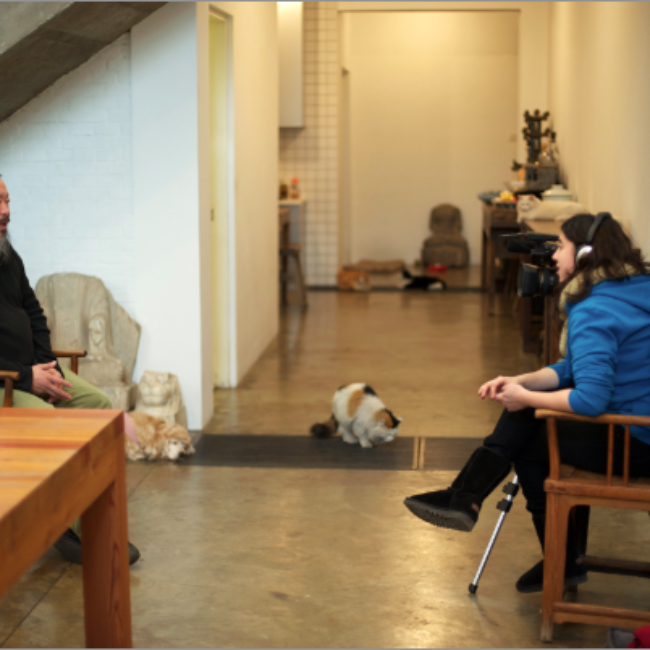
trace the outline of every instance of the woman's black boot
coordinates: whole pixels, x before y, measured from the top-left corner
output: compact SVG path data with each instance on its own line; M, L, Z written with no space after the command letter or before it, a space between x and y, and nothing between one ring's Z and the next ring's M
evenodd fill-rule
M587 571L581 566L576 563L579 553L575 523L570 519L567 538L567 552L565 568L565 587L582 584L588 580ZM521 576L516 584L517 591L521 593L537 593L543 590L544 559ZM545 536L545 516L533 515L533 522L543 551Z
M483 501L502 481L511 471L510 461L486 447L481 447L475 450L465 466L448 489L415 495L405 499L404 504L413 514L427 522L436 526L470 532L475 525Z

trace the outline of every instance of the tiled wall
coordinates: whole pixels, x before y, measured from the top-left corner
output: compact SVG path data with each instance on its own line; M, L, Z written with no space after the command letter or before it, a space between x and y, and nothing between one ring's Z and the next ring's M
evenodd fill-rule
M335 285L338 266L338 84L339 73L338 52L338 2L304 2L304 93L305 127L301 129L280 129L280 158L279 167L280 179L289 182L294 175L300 179L301 192L308 200L305 222L302 235L307 281L310 286Z
M104 49L80 67L62 78L0 125L0 173L7 185L12 199L10 234L14 246L24 260L28 276L33 286L42 275L58 272L77 272L100 277L126 311L132 311L131 287L134 270L134 243L132 187L130 35L126 34Z

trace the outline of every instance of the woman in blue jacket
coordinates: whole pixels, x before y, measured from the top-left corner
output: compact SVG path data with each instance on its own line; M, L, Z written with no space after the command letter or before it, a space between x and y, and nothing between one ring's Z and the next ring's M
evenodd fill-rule
M514 377L498 377L482 385L478 392L480 397L499 401L505 409L493 432L475 452L449 488L406 498L405 504L413 514L436 526L466 531L472 530L484 499L502 482L514 466L540 541L543 546L546 500L543 484L549 473L546 421L534 419L534 409L543 408L594 416L607 412L650 416L650 267L609 213L601 213L596 217L586 214L577 215L564 223L554 258L559 279L559 311L564 323L560 344L563 361L535 372ZM607 426L590 423L557 421L561 461L589 471L605 473L607 453ZM650 476L650 429L631 427L630 476ZM587 581L586 573L575 561L578 553L573 540L569 539L565 584L572 585ZM518 580L516 587L523 594L542 590L543 562L539 562ZM623 430L616 434L615 472L622 473Z

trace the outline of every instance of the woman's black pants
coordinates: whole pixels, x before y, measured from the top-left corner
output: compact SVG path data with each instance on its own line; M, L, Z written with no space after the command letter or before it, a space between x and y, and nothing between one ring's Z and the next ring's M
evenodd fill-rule
M504 410L492 434L484 439L484 446L513 462L527 504L527 508L534 516L546 514L546 497L543 485L549 474L549 458L546 428L546 420L539 420L534 417L534 409L529 408L514 412ZM557 420L558 438L561 461L587 471L606 473L608 434L608 425L579 422L570 422ZM631 435L630 456L630 477L650 476L650 446ZM622 427L616 428L615 439L614 472L622 475L624 436Z

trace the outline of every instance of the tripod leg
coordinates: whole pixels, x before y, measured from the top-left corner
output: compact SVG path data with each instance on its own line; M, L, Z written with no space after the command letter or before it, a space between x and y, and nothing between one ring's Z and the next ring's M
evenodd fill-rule
M497 509L501 510L501 514L497 522L487 546L473 581L468 588L470 593L475 594L478 588L478 583L494 546L504 521L505 517L510 510L514 498L519 491L518 477L515 475L512 481L504 486L503 491L507 495L506 499L502 499L497 505Z

